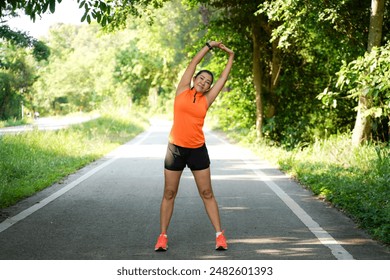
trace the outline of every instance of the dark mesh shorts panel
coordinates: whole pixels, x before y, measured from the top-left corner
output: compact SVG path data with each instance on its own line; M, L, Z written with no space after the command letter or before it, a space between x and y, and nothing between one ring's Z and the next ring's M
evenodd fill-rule
M185 148L169 143L168 144L166 156L164 162L164 167L169 170L176 171L181 171L187 166L192 170L200 170L207 169L210 165L210 161L207 148L205 144L199 148Z

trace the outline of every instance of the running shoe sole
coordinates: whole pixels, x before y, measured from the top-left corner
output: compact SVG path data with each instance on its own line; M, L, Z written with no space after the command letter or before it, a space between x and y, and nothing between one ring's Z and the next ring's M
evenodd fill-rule
M168 247L164 248L163 247L159 247L154 249L156 250L154 251L167 251Z

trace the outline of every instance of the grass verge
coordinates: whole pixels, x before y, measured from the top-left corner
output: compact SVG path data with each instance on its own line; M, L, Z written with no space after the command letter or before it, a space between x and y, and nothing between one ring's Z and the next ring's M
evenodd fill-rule
M135 111L129 112L125 110L111 110L117 113L103 113L100 118L65 129L56 131L35 131L14 135L5 135L0 138L0 208L5 208L32 194L49 186L93 161L100 158L120 145L128 141L144 130L147 125L147 121L141 113Z
M23 125L32 123L32 119L30 118L25 118L21 120L20 119L12 118L12 119L1 121L0 119L0 128L6 127L13 126Z

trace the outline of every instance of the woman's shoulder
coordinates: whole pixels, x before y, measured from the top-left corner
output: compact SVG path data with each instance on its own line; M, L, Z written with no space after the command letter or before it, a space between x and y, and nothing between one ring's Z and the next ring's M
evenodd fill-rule
M183 95L181 94L191 93L189 92L193 91L193 89L188 87L188 88L181 89L176 92L176 96Z

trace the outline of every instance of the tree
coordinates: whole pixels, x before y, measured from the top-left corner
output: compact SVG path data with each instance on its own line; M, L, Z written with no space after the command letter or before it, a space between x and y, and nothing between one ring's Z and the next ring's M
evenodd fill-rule
M371 116L366 113L372 106L373 101L371 96L366 93L368 92L361 92L359 96L358 111L352 137L352 145L357 146L369 138L371 131ZM369 31L367 52L371 52L374 47L380 47L382 40L382 29L384 13L385 0L372 0L371 9L371 13Z
M22 101L30 101L31 97L29 89L36 79L33 60L26 49L18 47L8 42L0 42L0 59L1 63L0 72L0 119L16 118L20 117L20 106Z
M7 119L11 117L17 118L21 116L20 111L20 104L25 101L31 102L31 95L29 90L36 78L33 67L34 62L31 61L30 53L34 57L36 61L41 61L47 59L50 54L50 50L43 42L36 39L23 32L11 30L2 16L16 16L11 4L16 1L12 1L12 3L4 2L0 2L0 21L2 24L0 27L0 112L0 119Z
M34 63L31 59L30 53L37 62L48 59L50 54L50 50L46 44L34 38L23 32L11 30L6 24L0 26L0 109L0 119L7 119L11 117L17 118L21 117L20 110L20 106L21 102L28 101L24 104L30 103L31 99L30 89L36 78L34 71ZM13 15L12 11L8 10L8 15ZM1 20L3 24L6 21Z
M2 25L0 28L0 40L4 40L9 42L17 46L24 48L32 48L34 57L39 61L48 58L50 54L50 50L43 42L36 39L28 35L24 32L16 31L11 30L8 25ZM1 60L0 65L1 67Z
M122 45L126 45L126 38L129 34L117 33L102 33L101 28L98 24L94 23L86 26L79 26L60 24L50 27L47 44L53 49L52 55L46 64L42 65L37 71L39 77L33 87L34 95L34 106L39 107L42 112L59 113L63 114L75 111L89 111L98 108L102 102L106 100L110 97L113 86L114 59L117 51Z
M340 92L332 92L333 96L337 95L346 96L358 103L363 92L365 98L370 101L370 106L360 112L362 118L368 117L372 126L371 134L373 139L385 142L389 140L390 92L390 86L389 82L390 76L390 42L381 47L373 47L370 52L366 52L365 55L343 65L338 73L338 77L337 85ZM354 146L360 145L361 141L357 141Z

